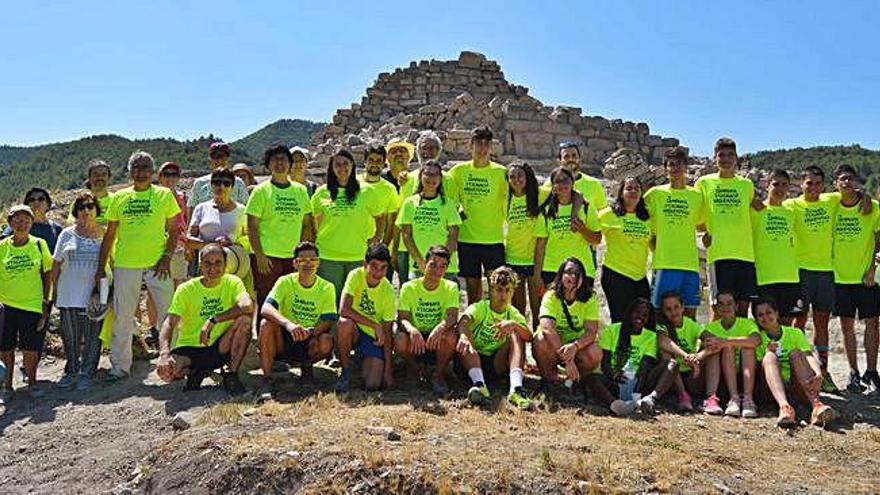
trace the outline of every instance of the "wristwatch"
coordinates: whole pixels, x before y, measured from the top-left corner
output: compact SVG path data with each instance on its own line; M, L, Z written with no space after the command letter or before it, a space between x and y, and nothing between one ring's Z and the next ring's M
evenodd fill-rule
M215 317L211 317L207 320L211 323L215 325L217 324L217 321Z

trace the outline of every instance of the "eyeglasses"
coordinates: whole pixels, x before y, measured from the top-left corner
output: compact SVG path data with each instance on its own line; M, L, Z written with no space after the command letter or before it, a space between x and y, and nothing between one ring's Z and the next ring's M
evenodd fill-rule
M214 186L230 187L232 186L234 182L229 180L218 179L214 179L212 180L211 181L211 185Z
M92 209L96 209L97 207L95 203L91 202L92 203L84 203L80 205L78 209L81 210Z
M44 202L48 202L48 198L44 196L33 196L31 197L26 199L24 203L28 204L41 201Z

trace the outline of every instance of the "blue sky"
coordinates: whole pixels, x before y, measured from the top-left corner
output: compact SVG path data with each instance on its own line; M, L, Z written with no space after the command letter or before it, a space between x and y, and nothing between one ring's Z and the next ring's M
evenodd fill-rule
M586 114L649 122L653 133L678 137L696 153L707 154L718 135L733 135L743 151L824 144L856 144L880 149L880 54L876 34L880 19L877 2L752 1L726 2L667 1L591 2L313 2L154 1L0 2L0 144L28 145L62 141L99 133L115 133L131 137L191 138L210 133L232 140L243 136L281 117L329 121L336 109L358 101L377 74L422 59L454 59L462 49L479 51L500 63L509 82L526 85L543 103L581 106Z

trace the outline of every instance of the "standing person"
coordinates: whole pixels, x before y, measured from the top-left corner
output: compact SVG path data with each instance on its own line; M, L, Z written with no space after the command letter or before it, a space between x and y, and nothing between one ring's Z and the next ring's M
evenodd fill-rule
M759 211L755 210L751 211L758 295L763 299L773 300L779 309L779 318L783 325L790 325L793 320L802 310L802 305L795 236L795 220L793 210L782 203L788 196L790 181L788 173L780 168L772 171L768 177L766 207Z
M705 208L705 226L706 232L703 236L703 243L707 250L711 304L715 303L717 294L721 291L732 291L737 301L737 315L746 317L752 300L757 297L753 239L750 214L751 204L755 200L754 185L751 180L737 175L738 161L735 142L731 138L723 137L716 141L714 149L715 162L719 172L699 177L694 186L703 196ZM759 200L756 209L764 208Z
M74 225L63 229L53 255L52 284L55 289L55 305L61 311L61 333L67 362L63 376L57 384L61 389L76 386L79 391L89 388L97 368L100 355L100 334L103 320L94 321L88 317L87 312L95 287L94 276L97 271L103 231L97 220L102 212L99 202L89 191L77 195L72 207L72 214L76 221Z
M606 241L601 280L602 287L607 299L612 322L621 322L629 302L637 298L649 299L651 295L650 286L647 278L648 254L653 236L651 229L650 216L642 196L642 187L636 177L626 177L621 181L616 198L612 206L601 210L598 215L600 226Z
M442 244L451 256L445 274L456 280L459 269L457 241L459 228L462 222L455 204L446 198L441 180L442 170L438 162L430 161L422 165L419 174L420 184L416 194L406 199L402 206L396 222L401 231L401 236L412 261L412 266L399 267L400 272L412 272L417 276L422 276L425 272L428 247Z
M354 174L355 160L351 152L343 148L336 152L329 160L327 171L327 183L319 187L311 199L312 208L317 228L317 245L321 253L321 262L318 273L320 277L331 282L337 290L337 294L341 294L346 279L349 273L363 264L363 254L369 245L376 243L379 233L376 227L384 213L376 201L372 200L369 193L364 192Z
M318 187L318 184L308 179L306 173L310 156L309 152L306 148L295 146L290 149L293 163L290 174L290 180L306 186L310 198Z
M457 339L456 328L459 312L459 290L457 284L444 278L451 256L450 252L442 245L435 245L426 250L424 275L409 281L402 286L400 292L398 314L398 331L394 338L394 351L407 361L409 378L417 378L421 375L422 365L435 364L435 369L430 380L432 390L439 396L445 396L450 392L444 377L444 370L454 355Z
M574 183L573 188L583 196L585 202L589 203L596 211L601 210L608 206L605 190L600 180L590 176L581 172L581 158L578 144L572 141L566 141L559 144L559 166L568 169L572 174L574 178ZM552 181L548 178L545 184L545 188L552 188Z
M696 316L696 311L700 304L700 263L696 240L697 227L703 223L704 205L702 193L687 185L687 171L688 153L686 148L678 146L665 151L664 166L669 183L650 188L644 195L645 205L649 213L655 240L652 260L653 278L652 304L656 309L661 307L663 294L673 292L681 295L685 308L685 314L693 320Z
M237 177L243 181L249 194L257 184L255 176L251 168L248 164L241 162L243 163L236 163L231 169L235 177Z
M340 318L337 331L338 356L341 364L341 372L334 389L338 392L344 392L348 390L351 374L351 352L354 347L362 360L362 376L366 390L377 390L382 387L391 388L394 382L392 368L393 323L395 319L395 300L393 288L384 276L390 261L390 253L385 245L379 243L367 248L362 267L352 270L347 276L342 293L339 309Z
M541 301L540 291L542 284L540 273L536 273L534 268L536 242L535 225L540 215L540 207L549 195L550 191L539 187L535 174L530 165L524 162L514 162L508 166L507 175L509 190L505 221L507 226L504 239L505 257L506 265L512 268L522 282L518 285L513 298L513 305L524 315L526 314L527 300L533 328L537 326Z
M198 251L208 243L216 242L224 247L239 243L242 238L247 235L245 206L234 201L231 197L231 192L234 182L234 174L228 169L218 169L211 173L211 184L213 195L211 200L201 203L194 208L186 240L188 248L194 251Z
M407 194L413 195L419 184L418 173L414 180L407 182L409 171L409 164L413 159L415 152L414 146L402 138L393 138L386 144L385 149L387 156L388 169L382 173L382 179L394 186L398 203L398 208L387 216L387 221L382 241L391 248L392 261L389 270L389 278L394 271L398 272L399 282L402 286L409 278L409 269L411 262L407 250L400 237L400 230L396 223L399 208L406 198L407 190L407 185L415 186Z
M833 223L834 231L832 246L835 289L835 305L834 314L839 317L844 338L844 345L850 370L848 390L855 393L862 390L861 381L880 389L880 377L877 372L878 342L878 316L880 312L880 290L875 281L877 244L880 227L880 213L877 202L872 200L872 212L866 216L860 212L862 195L859 191L860 179L853 167L843 164L834 170L836 190L840 193L840 202L836 210ZM860 377L857 355L857 344L854 327L856 316L865 322L864 342L866 357L866 372Z
M35 216L28 205L15 205L8 210L7 221L13 234L0 241L0 302L4 309L4 325L0 342L0 357L7 371L5 379L5 389L0 397L0 402L7 403L13 396L13 370L15 359L14 353L17 348L22 351L24 365L28 386L25 392L33 398L41 397L43 392L36 390L36 375L38 362L45 336L45 323L49 316L50 304L52 259L46 241L29 234Z
M373 201L377 202L376 208L383 212L381 216L381 222L377 223L377 238L388 246L393 234L394 221L400 204L396 186L384 178L383 170L386 157L386 149L380 145L369 146L366 152L364 161L365 173L358 177L363 192L369 193ZM388 277L390 281L394 271L390 269Z
M194 180L187 202L188 211L187 216L188 218L192 216L192 209L197 205L203 202L210 200L212 195L210 183L211 178L210 173ZM211 144L208 151L208 158L212 171L221 168L229 168L231 151L229 145L224 142L219 141ZM248 191L246 185L240 178L236 178L235 184L232 191L232 198L237 202L243 204L247 204L248 200Z
M89 160L87 167L87 174L86 187L97 200L100 207L101 213L97 219L97 222L102 225L106 225L107 221L106 217L113 194L108 191L112 174L111 168L105 161L98 159Z
M276 282L261 309L263 317L258 334L260 357L260 365L263 375L258 393L260 400L269 400L274 396L275 388L271 378L272 366L275 361L301 365L301 378L309 382L313 377L312 364L332 355L333 347L332 325L338 320L336 292L331 283L317 276L319 262L319 251L313 242L305 241L297 245L293 252L296 272L282 276Z
M248 237L253 253L251 260L251 270L253 274L257 305L261 307L278 278L293 271L293 250L302 240L314 240L314 223L312 213L312 206L305 186L288 180L293 158L288 148L280 144L269 147L264 154L263 163L272 173L271 178L256 187L248 201L246 209Z
M27 191L22 204L27 205L31 210L34 218L30 230L30 235L44 240L51 252L54 250L58 237L64 227L60 224L47 218L47 214L52 205L51 197L46 190L38 187L34 187ZM7 225L0 237L6 237L13 234L13 230L11 225Z
M474 128L471 134L471 160L456 165L450 172L455 185L453 196L460 201L463 222L459 231L460 274L465 277L468 303L472 305L482 299L482 276L504 264L505 258L503 240L503 228L508 190L505 167L490 160L491 145L494 136L492 130L485 126Z
M115 381L129 376L132 359L132 337L135 331L134 315L138 305L141 286L145 284L156 307L157 321L163 321L174 289L170 274L171 259L177 244L177 216L181 211L172 192L165 187L153 185L154 163L152 156L144 151L137 151L129 157L128 168L133 185L117 192L114 196L107 215L108 223L102 242L95 280L106 277L105 268L111 252L115 250L113 310L115 315L110 354L111 368L108 380Z
M226 257L224 250L217 244L209 244L200 251L199 261L201 276L187 281L176 289L160 334L160 354L157 363L157 375L167 383L186 377L185 390L198 390L209 373L218 368L227 367L222 376L223 387L230 393L235 395L245 392L238 376L238 371L251 339L251 328L253 303L239 277L225 273Z
M596 271L591 249L601 241L602 236L596 209L590 203L585 203L577 215L573 215L575 193L572 188L574 181L572 173L567 168L557 167L551 173L552 191L541 207L541 214L535 225L536 244L535 255L535 272L541 274L544 285L549 285L555 277L555 271L546 271L545 267L550 269L558 267L566 257L575 256L584 264L590 284L594 282Z
M159 185L168 188L173 194L178 204L181 211L176 218L178 243L174 251L171 262L171 276L176 288L186 277L186 261L185 256L186 234L189 216L187 216L187 201L185 195L176 189L181 177L181 169L179 164L175 162L165 162L158 168Z

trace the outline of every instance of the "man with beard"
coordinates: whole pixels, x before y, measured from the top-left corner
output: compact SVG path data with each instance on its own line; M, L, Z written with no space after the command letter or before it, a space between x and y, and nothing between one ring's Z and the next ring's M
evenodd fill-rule
M113 194L108 191L108 187L111 177L111 168L105 161L98 159L93 159L88 163L86 187L97 200L100 207L101 212L96 221L102 225L106 225L108 221L106 217Z

